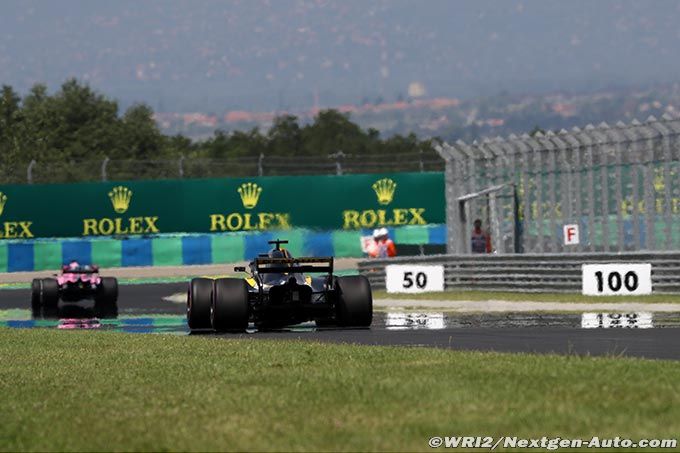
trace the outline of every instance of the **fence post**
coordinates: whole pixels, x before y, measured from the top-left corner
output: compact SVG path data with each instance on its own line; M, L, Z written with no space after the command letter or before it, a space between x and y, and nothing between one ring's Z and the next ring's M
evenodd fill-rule
M602 230L602 246L604 252L609 252L611 243L609 210L610 200L609 167L610 163L609 155L612 153L608 149L607 137L602 130L605 129L602 125L596 127L589 125L584 129L590 135L592 140L597 144L597 149L598 153L597 160L600 167L599 177L600 181L600 200L601 218L600 222Z
M329 155L329 159L330 158L336 159L335 160L336 175L343 175L343 171L342 166L341 159L345 157L345 155L342 151L341 149L337 152Z
M577 223L580 227L583 223L582 219L583 211L582 195L583 189L582 164L584 149L581 142L574 137L574 135L563 129L559 133L560 138L566 143L566 148L570 150L571 158L569 164L569 159L565 157L571 177L572 183L570 191L573 191L573 208L569 211L570 223ZM575 251L583 253L584 249L584 235L582 235L579 244L574 246Z
M639 146L640 142L638 134L630 124L621 130L629 144L627 160L631 166L630 171L632 207L631 205L632 218L633 243L636 250L642 250L641 230L640 226L641 224L639 208L640 197L639 188L639 156L641 151Z
M656 212L654 178L655 170L654 166L655 159L654 144L657 134L645 125L639 124L638 126L641 133L645 138L645 150L643 156L644 163L643 170L643 189L645 220L645 224L647 245L646 249L651 250L656 250L657 244L655 226L655 218Z
M602 218L602 244L604 252L610 252L612 240L610 221L611 212L610 208L612 197L611 198L610 169L612 164L611 159L612 154L617 152L615 146L611 141L608 135L609 129L609 125L603 122L590 131L590 135L597 141L600 167L600 186L603 188L600 190ZM614 194L614 200L616 203L616 194ZM617 245L614 250L618 247L618 236L617 239Z
M465 188L466 184L465 179L467 175L467 163L471 156L468 146L459 139L454 145L445 144L434 148L445 161L445 193L447 205L446 215L447 229L447 253L460 254L466 253L470 244L468 237L469 207L467 203L461 203L458 198L466 194Z
M36 162L33 158L29 164L27 168L27 180L28 184L33 184L33 169L36 164Z
M619 243L618 251L621 252L626 251L624 219L625 214L622 209L624 205L624 195L623 160L622 139L623 137L620 133L620 131L612 129L609 134L615 142L616 154L616 191L615 195L616 199L617 227L618 245ZM623 123L619 123L615 128L620 129Z
M594 159L594 144L591 137L585 130L583 131L577 127L573 129L575 135L577 135L579 140L585 144L585 152L584 159L587 171L586 180L587 178L586 185L588 194L588 243L589 251L594 252L596 251L595 237L596 212L595 214L595 192Z
M521 214L521 235L519 232L520 228L517 228L519 236L519 252L524 253L533 251L534 244L528 240L528 230L530 225L536 221L532 217L532 198L534 195L534 190L530 183L529 172L531 167L530 160L530 149L526 143L519 137L511 133L509 142L518 163L515 171L519 171L519 175L517 188L518 204L518 218Z
M496 246L495 248L496 254L504 254L504 250L499 216L498 214L497 197L496 191L489 194L488 202L490 214L489 219L490 217L491 238L496 241Z
M178 167L179 165L179 177L182 178L184 177L184 171L183 162L185 158L186 157L182 154L179 160Z
M110 160L108 157L105 157L105 158L102 163L101 170L101 175L102 181L106 182L107 180L107 167Z
M260 153L258 160L258 176L263 176L263 169L264 153Z
M671 249L674 247L672 233L672 228L673 224L672 217L672 203L673 205L671 190L672 183L671 170L672 156L671 137L670 130L664 126L662 121L656 121L649 125L660 133L663 153L663 166L662 170L663 188L662 186L664 204L663 209L665 245ZM655 183L655 196L660 196L656 191L657 187Z

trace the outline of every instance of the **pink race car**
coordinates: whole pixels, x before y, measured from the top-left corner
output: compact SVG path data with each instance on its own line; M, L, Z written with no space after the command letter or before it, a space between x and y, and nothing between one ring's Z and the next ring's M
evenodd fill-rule
M100 277L98 266L90 265L82 265L74 261L63 266L61 274L55 274L54 278L34 279L32 283L32 307L34 311L42 309L53 309L57 307L60 299L64 302L75 302L87 299L94 299L95 305L103 308L116 306L118 295L118 286L117 279L112 277Z

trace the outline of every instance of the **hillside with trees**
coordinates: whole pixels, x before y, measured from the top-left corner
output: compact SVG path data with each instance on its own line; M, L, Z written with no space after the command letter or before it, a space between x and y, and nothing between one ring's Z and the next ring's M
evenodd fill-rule
M319 174L335 165L330 156L339 155L346 159L371 162L379 172L381 161L391 168L406 154L425 156L431 161L437 159L430 140L419 140L414 134L382 138L376 129L365 130L350 120L349 115L331 109L320 111L310 123L302 125L294 115L283 115L276 118L268 130L262 131L258 128L242 131L225 132L218 130L207 140L195 141L181 135L163 136L154 120L152 108L144 104L136 104L121 113L117 102L74 79L69 79L52 95L43 84L35 84L23 98L10 86L2 86L0 101L0 183L22 183L27 181L26 169L31 161L35 161L34 182L100 180L102 162L108 158L110 171L120 179L176 177L184 172L177 172L178 161L189 177L244 175L257 174L257 166L279 161L284 164L281 171L271 170L268 174L297 173L294 168L307 165L311 173L319 161L329 164L319 166Z

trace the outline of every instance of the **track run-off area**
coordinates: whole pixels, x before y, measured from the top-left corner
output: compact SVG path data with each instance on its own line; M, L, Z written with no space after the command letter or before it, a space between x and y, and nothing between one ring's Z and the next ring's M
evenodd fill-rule
M660 304L661 310L650 313L644 325L640 319L637 324L627 318L611 328L582 328L585 316L580 312L592 311L593 307L586 304L566 304L562 313L539 311L532 304L524 311L521 304L511 304L503 311L498 303L490 305L486 302L467 302L461 311L461 301L451 301L449 307L445 301L420 301L376 299L373 325L368 329L317 328L312 322L285 329L261 332L250 330L246 333L218 335L223 338L271 339L400 346L447 348L456 350L620 356L680 360L680 312L673 304ZM125 284L120 286L117 318L95 319L88 301L77 304L62 304L58 313L49 318L34 318L30 311L30 291L26 288L0 289L0 325L18 328L44 328L112 330L133 333L160 333L182 335L190 334L186 323L184 297L188 283L179 281L156 283ZM608 312L621 311L617 305ZM595 308L607 308L607 304L599 304Z

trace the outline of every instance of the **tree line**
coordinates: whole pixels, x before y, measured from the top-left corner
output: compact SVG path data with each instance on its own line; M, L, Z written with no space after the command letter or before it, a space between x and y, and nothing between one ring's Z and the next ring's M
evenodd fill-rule
M226 133L217 129L212 137L201 141L194 141L182 135L167 136L161 133L153 117L153 110L146 104L136 104L121 113L117 102L75 79L65 81L55 93L50 94L44 84L35 84L23 98L10 86L2 86L0 98L0 182L22 182L26 176L20 173L30 161L35 160L43 167L62 168L67 165L77 168L80 163L90 161L100 162L107 157L112 160L155 161L170 159L224 159L259 156L260 154L291 157L306 156L325 158L340 151L357 156L369 156L411 153L434 153L432 140L421 140L414 134L381 138L378 129L365 130L350 120L349 116L332 109L320 111L310 124L300 124L297 117L285 114L277 117L267 132L256 129ZM75 173L68 177L79 178L78 170L70 169ZM92 167L83 166L83 171L91 171Z

